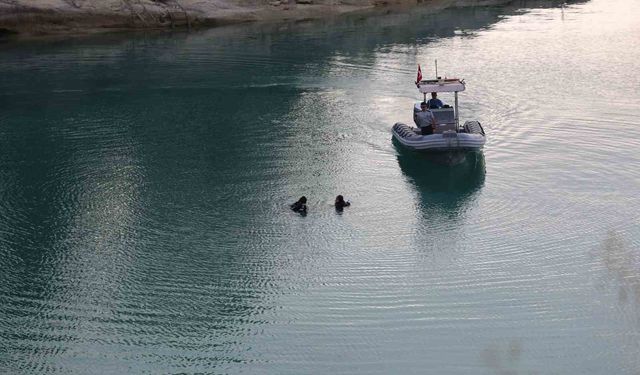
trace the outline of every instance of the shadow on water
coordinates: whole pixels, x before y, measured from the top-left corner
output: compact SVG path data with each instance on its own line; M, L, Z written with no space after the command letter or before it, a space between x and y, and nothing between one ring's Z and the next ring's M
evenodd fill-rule
M609 230L598 251L607 276L608 281L617 287L618 301L620 306L634 308L638 314L636 322L640 323L640 258L637 251L624 236L622 233L613 230Z
M421 198L421 205L425 213L435 210L446 216L456 217L464 211L484 184L485 178L485 163L483 154L470 152L465 155L422 154L399 148L397 157L400 168L409 181L414 185ZM458 162L453 164L449 163L450 158L458 159Z
M489 346L482 351L481 356L483 362L485 366L497 374L518 374L517 370L522 360L523 354L523 344L521 339L512 339L508 342L499 344L495 343Z
M636 245L628 239L624 232L611 229L607 232L606 236L600 245L594 249L592 253L598 261L599 272L594 272L601 293L606 294L610 293L617 294L617 306L608 307L608 313L620 324L624 327L625 334L619 336L622 340L620 347L623 353L628 360L628 364L637 374L640 367L637 354L640 350L640 344L637 339L640 329L640 256Z

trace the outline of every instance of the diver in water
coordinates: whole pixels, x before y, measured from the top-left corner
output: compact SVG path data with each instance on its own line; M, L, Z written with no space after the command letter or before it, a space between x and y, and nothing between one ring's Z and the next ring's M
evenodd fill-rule
M306 206L307 198L303 195L298 201L290 205L290 208L295 212L302 213L306 213L307 211L307 204Z
M336 210L341 211L342 211L344 207L346 207L350 206L350 202L344 200L343 196L342 195L338 195L335 200L335 206Z

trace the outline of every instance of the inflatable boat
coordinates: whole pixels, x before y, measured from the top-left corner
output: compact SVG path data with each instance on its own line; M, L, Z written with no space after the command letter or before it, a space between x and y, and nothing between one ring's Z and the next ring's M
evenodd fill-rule
M401 123L395 123L392 129L393 137L401 144L406 147L417 151L430 152L469 151L478 151L482 149L486 139L484 130L479 121L467 121L460 127L458 113L458 93L465 90L465 81L454 78L449 79L421 80L417 82L418 89L425 96L422 103L427 102L426 97L427 93L453 92L455 99L453 107L446 105L428 109L435 119L436 125L427 131L423 128L411 126ZM413 114L423 111L420 106L421 102L414 104ZM417 120L415 125L419 126Z

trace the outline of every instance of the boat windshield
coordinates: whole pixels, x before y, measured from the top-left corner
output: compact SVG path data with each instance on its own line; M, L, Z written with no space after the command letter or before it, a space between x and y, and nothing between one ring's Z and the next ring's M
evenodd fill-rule
M431 110L438 124L446 124L455 123L455 119L454 108L442 108L438 109L431 109Z

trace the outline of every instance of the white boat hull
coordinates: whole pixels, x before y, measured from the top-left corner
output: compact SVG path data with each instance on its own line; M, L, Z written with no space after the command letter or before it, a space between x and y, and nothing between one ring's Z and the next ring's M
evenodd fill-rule
M469 151L478 151L482 149L486 140L483 129L477 121L470 121L465 124L464 128L465 132L458 132L452 131L438 134L422 135L418 128L412 127L402 123L396 123L392 129L393 137L404 146L417 151L430 152Z

